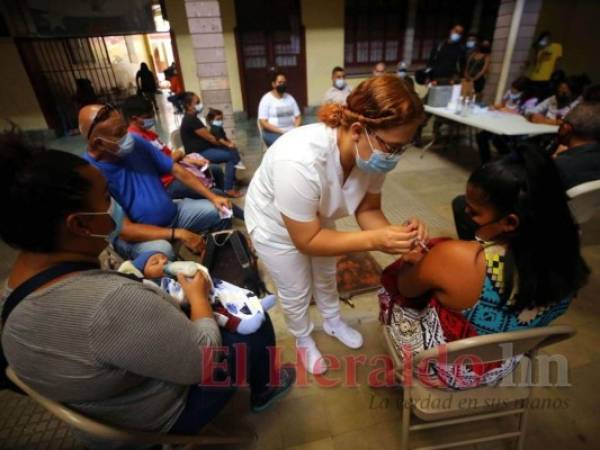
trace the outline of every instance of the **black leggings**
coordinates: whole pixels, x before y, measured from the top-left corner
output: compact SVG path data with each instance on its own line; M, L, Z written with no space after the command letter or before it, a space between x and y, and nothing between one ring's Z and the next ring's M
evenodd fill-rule
M270 356L268 348L275 347L275 335L269 315L265 313L266 319L262 326L256 332L249 335L242 335L221 329L222 345L230 350L227 356L227 372L231 377L233 384L239 383L243 380L235 380L236 372L235 362L236 358L236 351L235 344L245 344L247 353L246 366L247 381L253 393L259 394L267 389L270 378ZM170 429L169 434L196 434L218 414L225 406L235 391L235 387L211 387L195 385L190 388L185 407L174 426ZM227 375L221 372L220 376L214 376L218 379L223 379Z

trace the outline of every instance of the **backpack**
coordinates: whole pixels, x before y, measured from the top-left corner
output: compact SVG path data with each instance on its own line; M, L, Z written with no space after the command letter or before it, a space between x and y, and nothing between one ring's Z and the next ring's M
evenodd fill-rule
M207 236L206 248L202 264L206 267L213 278L220 279L253 292L259 298L269 293L259 274L256 256L250 248L247 237L241 232L237 230L226 230L212 233Z

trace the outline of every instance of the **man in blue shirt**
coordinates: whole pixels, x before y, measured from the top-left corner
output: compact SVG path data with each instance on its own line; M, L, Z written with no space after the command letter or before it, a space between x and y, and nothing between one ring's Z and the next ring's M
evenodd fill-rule
M193 252L200 253L204 247L204 241L200 233L232 227L230 219L222 219L218 211L231 210L231 201L213 193L181 165L154 149L150 143L127 132L127 125L120 112L110 105L88 105L79 112L79 125L82 135L87 138L88 146L85 158L102 172L108 181L110 194L123 208L127 216L120 236L113 244L118 253L125 258L133 259L142 252L149 250L161 251L171 259L175 257L171 243L178 240ZM187 186L202 195L205 199L184 199L174 204L161 182L160 176L170 174Z

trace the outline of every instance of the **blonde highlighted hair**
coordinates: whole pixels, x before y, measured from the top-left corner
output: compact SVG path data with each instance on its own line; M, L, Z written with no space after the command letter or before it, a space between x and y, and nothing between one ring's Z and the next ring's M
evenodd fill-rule
M417 122L421 123L426 119L422 103L413 90L400 78L395 75L389 74L370 78L360 83L348 96L346 106L331 103L323 105L318 112L318 119L333 128L341 127L349 128L352 123L358 122L372 129L381 129L392 128L400 125Z

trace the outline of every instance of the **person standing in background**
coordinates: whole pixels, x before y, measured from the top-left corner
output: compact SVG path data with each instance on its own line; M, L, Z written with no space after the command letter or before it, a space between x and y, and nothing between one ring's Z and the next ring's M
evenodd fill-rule
M470 55L467 61L464 76L465 81L472 84L472 91L478 99L485 86L486 75L489 70L491 60L490 56L491 50L490 40L483 40Z
M459 81L464 72L465 62L465 48L461 42L462 37L464 33L464 27L457 23L450 31L448 38L433 48L429 58L426 71L430 79L435 81L439 84L447 84Z
M538 90L541 98L545 98L553 93L549 91L549 82L553 73L556 69L558 60L563 57L563 50L562 45L551 41L551 33L548 31L543 31L533 45L533 50L534 54L533 58L530 62L531 67L528 76L532 83Z
M156 79L154 73L150 70L145 62L140 63L140 68L136 74L136 82L137 92L145 97L152 102L154 108L157 114L159 113L158 106L155 97L157 90L157 84Z
M332 85L326 92L323 99L323 104L327 103L331 103L346 104L346 99L350 93L351 90L346 81L345 76L345 72L343 68L337 65L332 71Z
M380 76L385 74L386 72L386 64L382 61L380 62L379 62L373 67L372 74L374 76Z

